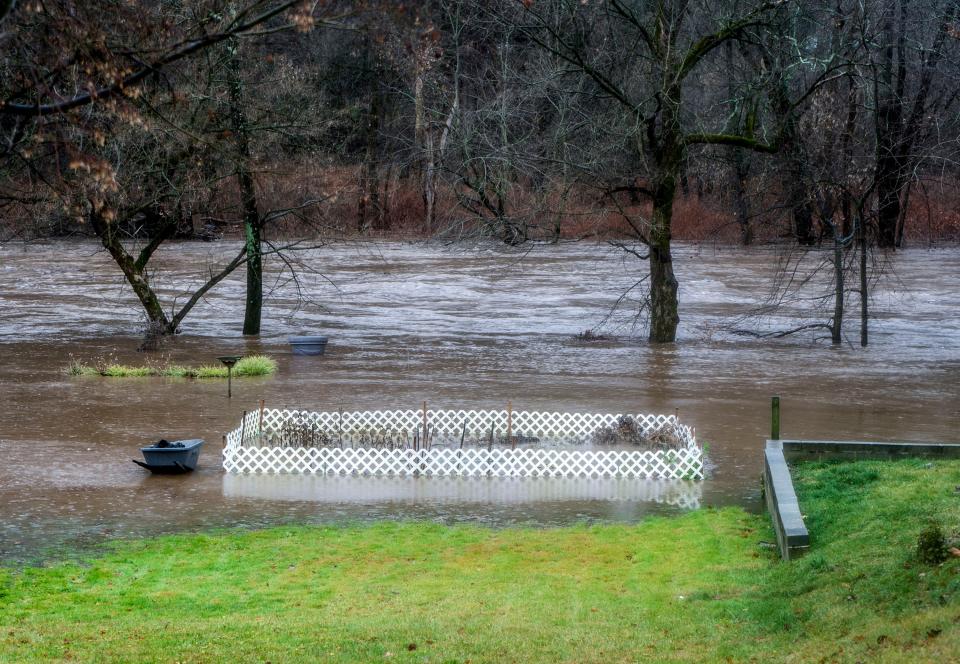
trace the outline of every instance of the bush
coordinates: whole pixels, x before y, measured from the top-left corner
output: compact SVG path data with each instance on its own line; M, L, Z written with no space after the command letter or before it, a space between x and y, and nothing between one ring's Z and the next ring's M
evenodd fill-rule
M80 361L73 359L64 370L64 374L71 376L84 376L99 375L99 371L94 367L87 365Z
M948 555L946 538L939 524L935 523L930 523L920 534L918 538L916 554L918 560L922 563L929 565L936 565L942 563L947 559Z
M241 358L234 367L234 375L241 376L254 376L269 375L275 373L277 369L277 364L275 360L270 357L263 355L252 355Z

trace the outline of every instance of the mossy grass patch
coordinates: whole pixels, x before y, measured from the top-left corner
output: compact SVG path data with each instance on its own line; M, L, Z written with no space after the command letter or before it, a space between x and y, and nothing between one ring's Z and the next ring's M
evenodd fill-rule
M72 360L64 369L64 374L72 376L99 376L120 378L139 377L202 378L227 378L229 372L225 366L217 365L188 366L177 364L143 365L139 366L127 365L111 362L97 362L90 364L77 360ZM252 355L241 358L232 369L235 377L271 375L277 371L278 365L274 359L265 355Z

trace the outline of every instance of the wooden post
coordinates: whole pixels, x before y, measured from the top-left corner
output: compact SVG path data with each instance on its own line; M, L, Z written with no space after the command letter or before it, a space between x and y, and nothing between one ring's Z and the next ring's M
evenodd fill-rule
M507 440L511 442L511 448L515 450L516 441L512 440L512 401L508 401L507 416Z
M427 402L423 400L422 407L422 426L421 447L425 447L426 442L427 430Z
M780 396L773 396L771 400L771 440L780 440L780 427L781 423L780 414Z
M245 443L245 430L247 411L243 411L241 431L240 447L243 447Z
M261 399L260 401L259 420L259 424L258 428L259 430L259 434L260 446L263 447L263 424L264 416L265 400Z

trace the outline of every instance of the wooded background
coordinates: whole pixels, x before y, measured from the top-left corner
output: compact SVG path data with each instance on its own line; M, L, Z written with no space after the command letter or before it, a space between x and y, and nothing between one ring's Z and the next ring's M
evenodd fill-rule
M865 327L869 252L960 240L957 179L960 10L957 0L430 0L422 2L133 1L0 0L3 58L0 67L0 239L95 235L114 259L160 332L173 331L200 296L235 269L246 266L248 283L246 334L260 331L263 260L289 260L294 251L344 237L492 238L511 245L600 236L647 262L651 341L673 341L678 322L672 239L750 244L772 242L830 249L842 317L846 273L859 269ZM218 239L244 238L234 260L211 271L209 281L178 312L166 312L150 286L148 262L161 243L174 238Z

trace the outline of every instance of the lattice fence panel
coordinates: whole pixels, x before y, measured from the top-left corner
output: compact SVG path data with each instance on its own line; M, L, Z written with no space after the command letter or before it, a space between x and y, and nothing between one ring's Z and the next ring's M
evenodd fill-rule
M605 427L616 427L624 414L570 413L532 411L516 411L509 415L507 411L469 410L427 410L425 418L423 411L407 410L320 412L265 409L248 413L241 427L228 435L228 443L240 444L263 433L268 435L280 432L285 425L309 426L323 432L332 439L353 439L376 432L422 433L425 420L432 437L448 440L464 434L476 438L487 437L491 430L499 437L509 430L513 435L561 440L575 439L586 440ZM668 426L688 445L696 444L693 428L679 424L675 415L627 414L639 431L647 434Z
M417 450L407 449L237 447L226 451L224 466L227 471L238 473L296 473L332 475L537 477L659 479L703 479L702 452L695 447L676 450L640 451L624 450L616 451L536 449L442 449Z
M439 447L429 449L319 446L277 447L268 445L269 435L283 430L283 426L313 426L332 436L349 436L358 431L381 429L416 431L423 427L423 411L306 412L269 409L248 413L239 427L228 434L223 467L231 473L299 473L333 475L412 476L561 477L663 479L702 479L703 459L691 428L679 424L675 416L651 415L631 415L637 426L646 432L670 424L687 445L678 449L648 450L585 450L530 448L522 449L470 447L463 449ZM461 411L426 411L427 422L432 431L453 437L459 435L464 427L474 435L486 433L492 427L502 433L507 429L508 417L512 419L512 430L518 434L555 438L573 437L589 438L598 428L616 426L621 414L556 413L519 411L509 415L504 411Z

